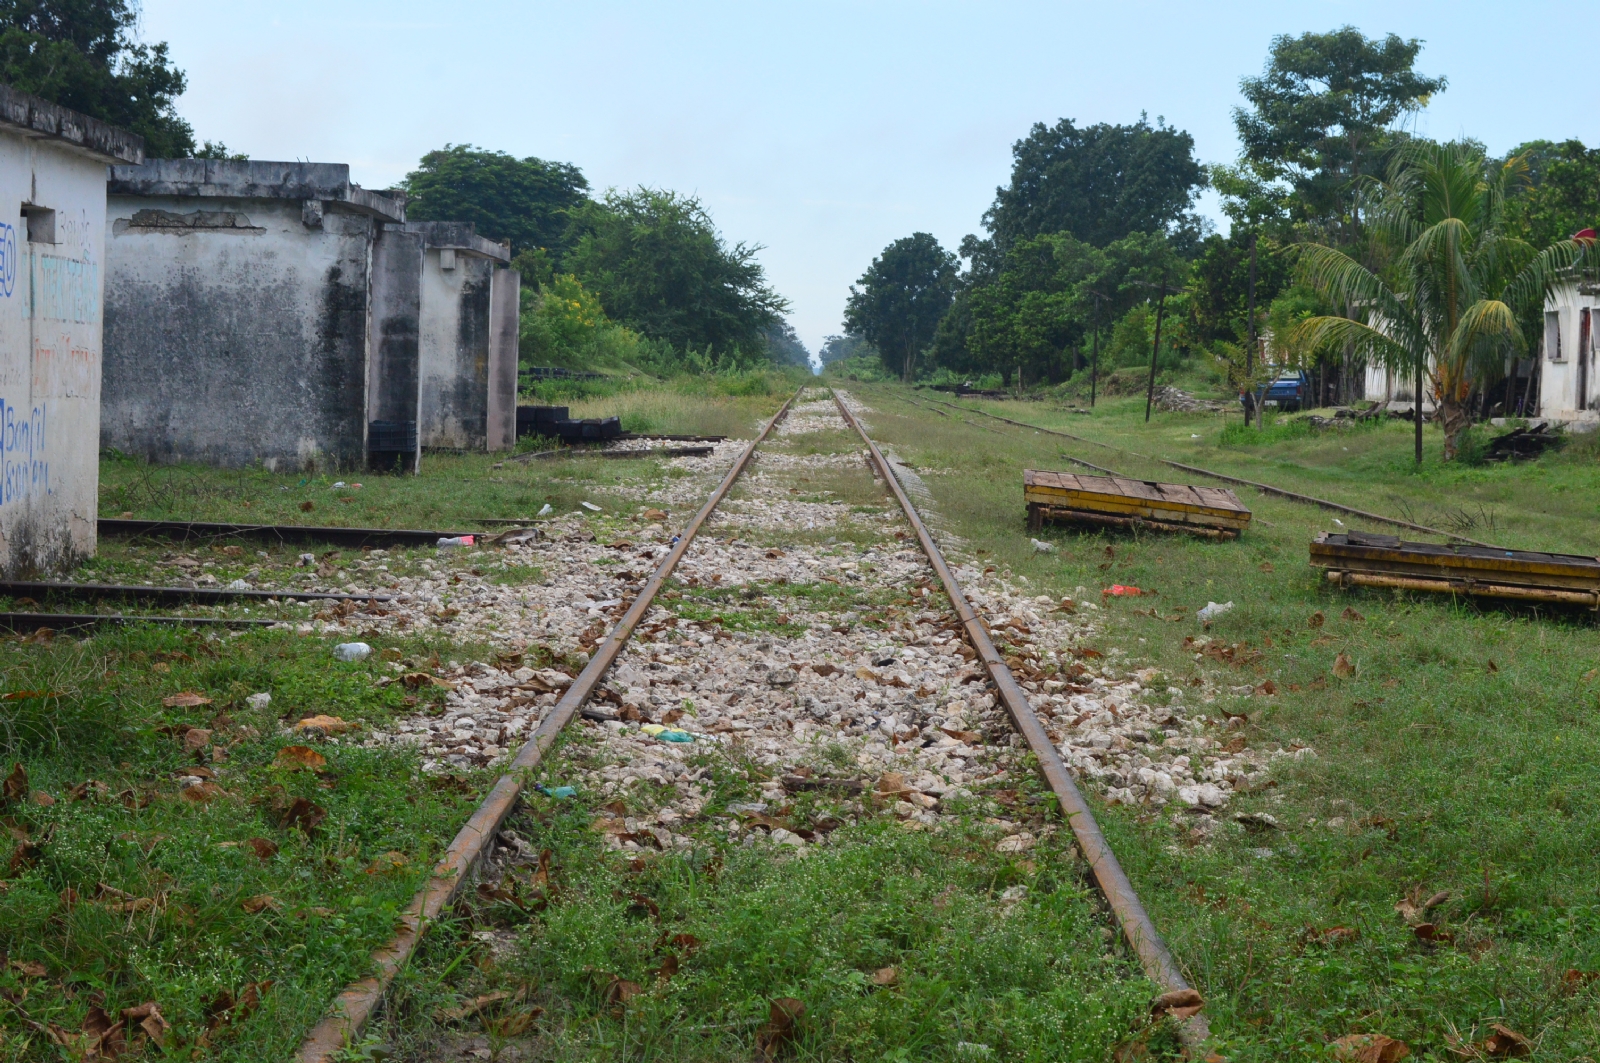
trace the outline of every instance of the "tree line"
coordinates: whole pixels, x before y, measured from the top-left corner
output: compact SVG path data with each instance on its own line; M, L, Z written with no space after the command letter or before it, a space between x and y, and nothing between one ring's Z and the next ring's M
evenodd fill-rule
M1262 74L1240 81L1245 104L1233 112L1241 150L1232 164L1205 166L1195 157L1191 136L1163 122L1036 125L1014 145L1011 177L981 219L985 235L968 235L952 253L926 232L890 243L849 290L842 337L832 337L823 353L872 362L902 380L997 374L1003 382L1054 384L1091 395L1108 371L1171 367L1198 356L1210 362L1243 394L1284 366L1310 370L1320 402L1349 401L1368 363L1423 379L1423 388L1440 406L1450 455L1474 412L1506 404L1506 370L1532 354L1545 292L1593 249L1574 234L1600 221L1600 151L1578 142L1529 141L1497 159L1472 140L1437 145L1413 133L1413 119L1448 82L1415 69L1422 42L1393 35L1370 39L1348 25L1335 31L1274 38ZM1193 209L1197 195L1215 187L1231 224L1227 237L1216 233ZM1460 290L1442 295L1445 276L1461 278Z
M699 199L662 189L610 190L596 197L577 166L465 145L448 144L425 155L403 181L410 219L472 221L482 236L508 243L524 279L520 355L525 363L587 368L629 365L657 372L754 368L774 364L809 365L809 354L784 318L790 304L772 288L758 259L759 245L726 241ZM145 138L147 158L246 158L211 140L197 144L194 130L175 110L188 82L163 43L146 43L137 37L137 6L129 0L0 0L0 82L131 130Z

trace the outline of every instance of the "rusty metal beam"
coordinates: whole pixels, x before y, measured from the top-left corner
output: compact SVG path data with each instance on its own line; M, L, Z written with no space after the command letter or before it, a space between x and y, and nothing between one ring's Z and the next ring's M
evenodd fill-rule
M350 1043L382 998L383 993L414 950L426 928L449 905L469 877L506 816L512 811L533 769L569 721L579 713L650 608L655 596L687 551L695 536L747 465L754 453L799 396L790 398L746 448L679 537L614 628L595 649L592 658L521 749L480 806L455 837L429 879L398 919L403 929L372 955L376 973L346 988L323 1019L308 1033L296 1057L299 1063L327 1063Z
M165 521L112 518L100 518L97 523L99 535L131 537L145 536L178 540L244 538L287 544L326 543L350 547L434 546L438 539L476 533L472 532L289 525L262 525L190 521Z
M160 625L243 627L266 626L282 622L275 620L204 617L183 617L151 615L47 613L25 612L0 612L0 630L32 632L44 627L54 631L83 630L101 626L115 626L145 623Z
M240 590L129 585L85 584L36 581L0 581L0 596L40 598L50 596L78 599L127 598L175 603L217 603L231 601L297 600L301 601L350 600L385 602L393 601L390 595L369 595L339 592L321 592L286 590Z
M1518 601L1580 606L1600 611L1600 595L1592 591L1528 587L1462 580L1434 579L1342 570L1328 570L1325 578L1343 589L1352 586L1401 589L1457 595L1484 597Z
M1192 989L1154 926L1052 741L993 643L983 623L962 592L956 578L881 451L835 392L834 400L846 422L856 430L869 449L874 464L897 499L957 613L971 643L997 689L1013 723L1039 761L1042 773L1056 796L1096 882L1150 980L1169 992ZM1184 1039L1194 1045L1205 1040L1209 1034L1205 1016L1197 1014L1184 1022Z

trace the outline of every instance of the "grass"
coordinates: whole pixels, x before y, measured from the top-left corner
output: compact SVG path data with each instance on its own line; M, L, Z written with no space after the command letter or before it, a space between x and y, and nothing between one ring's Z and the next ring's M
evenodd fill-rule
M609 852L590 825L598 797L581 793L572 801L535 798L513 828L556 853L547 877L522 905L474 903L424 947L428 953L397 985L382 1031L407 1058L443 1058L472 1033L487 1033L491 1048L518 1013L539 1008L539 1035L527 1058L574 1060L748 1060L775 998L802 1000L806 1011L782 1050L796 1059L929 1059L1100 1060L1112 1043L1137 1044L1162 1059L1176 1047L1171 1030L1142 1021L1149 990L1126 976L1125 958L1106 948L1070 847L1053 837L1025 860L997 854L974 818L964 831L914 835L881 820L841 831L827 847L800 856L774 856L764 844L744 848L707 828L694 852ZM718 753L695 758L709 790L708 817L754 794L758 768ZM450 1008L495 991L512 997L504 1010L451 1022ZM797 803L779 813L791 824L824 823L830 810ZM497 950L482 941L483 927L499 927L507 946ZM648 793L640 789L628 801L628 815L648 812ZM554 764L573 764L585 741L578 737ZM512 869L502 888L529 882L527 870ZM553 787L566 777L557 768L546 779Z
M477 779L424 779L413 754L279 732L283 723L321 712L370 725L405 709L401 688L374 686L376 662L339 664L324 641L260 631L228 639L160 628L130 628L79 641L64 639L0 642L4 691L0 751L13 781L0 810L10 836L9 862L0 881L0 1059L58 1060L97 1008L110 1015L154 1000L170 1029L155 1038L164 1058L250 1061L286 1057L338 988L369 971L369 952L391 934L395 919L442 848L440 824L459 822L476 799ZM309 745L324 762L316 771L287 770L278 752L289 745ZM201 693L210 703L183 707L164 703L180 692ZM255 709L246 698L271 693L270 706ZM130 1044L147 1036L130 1023ZM260 1005L227 1006L255 995ZM215 777L186 788L197 773Z
M1090 598L1114 581L1158 592L1154 599L1106 600L1104 640L1181 685L1201 671L1220 672L1224 685L1276 683L1278 695L1235 701L1228 711L1246 713L1252 746L1310 745L1316 756L1284 763L1271 789L1235 798L1232 811L1268 811L1288 829L1255 836L1233 823L1202 844L1172 809L1105 809L1104 827L1179 960L1208 997L1216 1050L1231 1061L1327 1058L1329 1041L1350 1033L1377 1032L1406 1041L1419 1059L1451 1059L1451 1037L1482 1042L1497 1021L1531 1038L1536 1060L1589 1060L1600 1038L1595 972L1600 970L1600 698L1590 615L1482 607L1449 598L1332 591L1306 563L1306 543L1318 531L1339 529L1321 510L1239 489L1259 519L1239 543L1047 531L1060 553L1041 556L1028 543L1019 491L1022 468L1067 468L1066 453L1146 479L1189 479L1129 454L1159 455L1523 548L1600 554L1600 464L1587 440L1528 465L1463 468L1440 462L1438 431L1429 429L1429 458L1419 471L1410 462L1410 425L1331 431L1249 445L1224 444L1220 417L1158 413L1146 427L1141 402L1108 401L1087 418L1040 404L985 403L1000 414L1097 440L1123 453L988 422L968 424L909 405L898 387L860 386L876 434L924 472L943 519L975 549L1042 592ZM1394 910L1398 900L1418 891L1450 893L1433 915L1442 937L1419 939ZM1257 650L1262 657L1238 669L1196 654L1184 639L1205 634ZM1233 601L1236 607L1204 632L1191 616L1208 601ZM1356 665L1348 679L1332 674L1340 652Z

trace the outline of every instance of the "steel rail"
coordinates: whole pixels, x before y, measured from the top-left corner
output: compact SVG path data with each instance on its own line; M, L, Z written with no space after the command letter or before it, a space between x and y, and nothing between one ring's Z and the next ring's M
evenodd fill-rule
M165 521L116 518L100 518L97 523L98 534L108 536L152 536L184 541L190 539L249 538L288 543L323 542L353 547L372 546L433 546L438 539L478 533L468 532L297 525L266 525L189 521Z
M677 538L673 547L651 575L621 619L596 648L591 659L513 759L485 799L454 838L428 880L399 917L401 929L390 942L376 950L372 957L376 972L346 988L323 1019L307 1034L296 1057L298 1063L328 1063L348 1045L379 1003L387 987L411 955L428 925L451 903L468 878L507 815L514 809L529 776L567 723L579 713L653 603L654 598L686 552L701 527L718 506L757 450L800 395L791 397L744 450L709 498Z
M231 590L223 588L196 588L131 585L86 584L37 581L0 581L0 596L57 596L77 599L98 598L130 598L179 603L206 603L242 600L247 601L289 600L310 601L329 601L350 600L389 602L393 600L391 595L283 590Z
M1265 493L1334 511L1492 549L1505 549L1457 534L1366 511L1254 481L1216 472L1170 460L1140 454L1061 431L1028 424L983 411L959 406L940 400L932 400L965 412L980 414L1018 427L1071 439L1223 481L1252 487Z
M964 595L954 575L884 455L835 391L833 397L845 421L856 430L867 446L873 461L898 501L958 615L968 637L1000 695L1015 726L1034 753L1098 885L1148 978L1168 992L1192 989L1150 919L1060 755L1029 704L1026 695L999 654L982 621ZM1183 1040L1196 1045L1209 1036L1205 1016L1197 1014L1183 1023Z
M245 627L269 626L283 621L248 618L186 617L155 615L95 614L14 612L0 612L0 630L15 631L34 631L40 628L47 628L53 631L82 630L100 626L146 623L164 625Z

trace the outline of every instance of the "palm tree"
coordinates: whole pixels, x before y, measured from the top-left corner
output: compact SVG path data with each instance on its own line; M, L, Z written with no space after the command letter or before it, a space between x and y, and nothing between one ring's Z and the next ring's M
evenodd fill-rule
M1506 193L1527 176L1527 165L1519 155L1500 164L1487 159L1481 148L1468 144L1415 141L1398 152L1385 180L1376 186L1371 221L1375 249L1384 260L1374 271L1339 249L1313 244L1299 246L1299 276L1333 305L1348 308L1345 316L1312 317L1299 326L1294 340L1312 350L1346 346L1393 371L1415 373L1418 382L1416 460L1422 462L1421 397L1425 377L1443 422L1445 460L1453 460L1470 419L1468 400L1476 384L1499 377L1508 356L1519 354L1528 346L1518 319L1540 306L1554 284L1576 267L1595 241L1575 238L1538 250L1502 229Z

